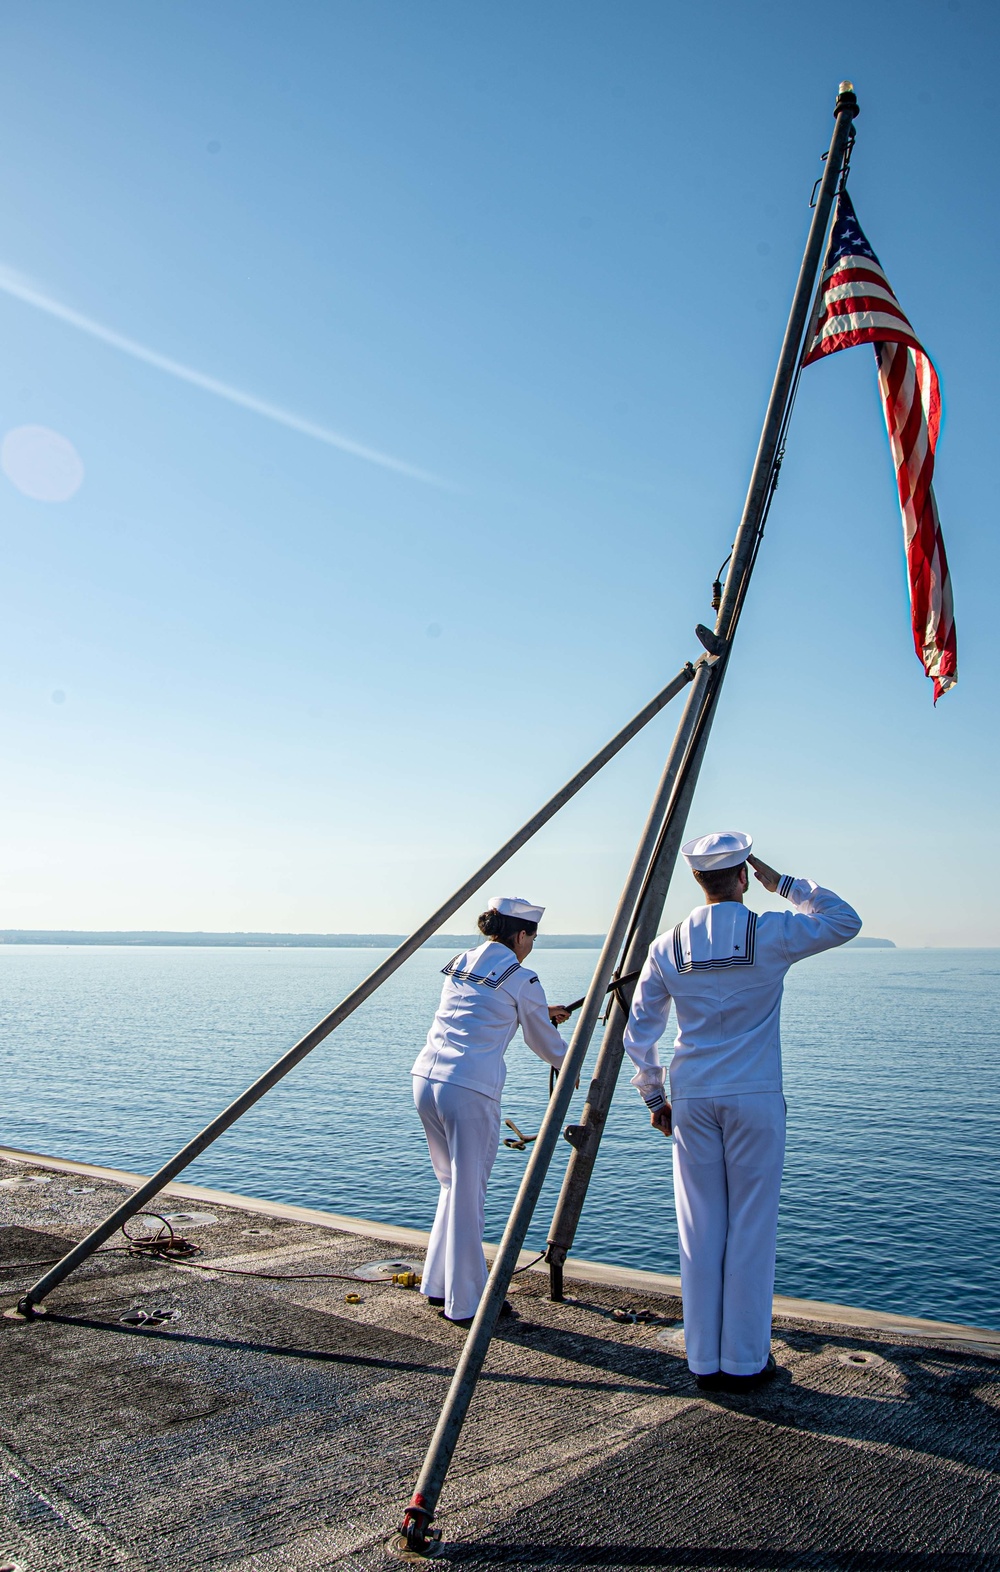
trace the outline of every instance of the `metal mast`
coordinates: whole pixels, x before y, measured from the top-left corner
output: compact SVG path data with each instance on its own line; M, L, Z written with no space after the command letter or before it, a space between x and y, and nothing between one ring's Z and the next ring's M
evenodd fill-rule
M835 122L746 499L714 628L696 630L709 655L699 666L654 802L566 1057L528 1164L485 1290L451 1384L402 1525L401 1548L426 1553L437 1536L430 1525L551 1158L612 977L640 966L656 933L774 487L813 296L833 206L859 108L852 83L843 82L834 108ZM573 1153L558 1204L548 1252L554 1297L561 1297L562 1266L577 1225L621 1061L626 1012L616 996L581 1124L572 1130Z

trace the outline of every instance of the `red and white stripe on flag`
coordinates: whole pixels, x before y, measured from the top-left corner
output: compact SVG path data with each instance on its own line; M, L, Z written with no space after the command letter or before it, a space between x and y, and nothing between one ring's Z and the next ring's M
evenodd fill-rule
M839 195L824 271L818 312L803 359L804 366L845 348L872 343L876 357L880 390L896 474L908 568L912 626L916 651L934 685L934 702L957 681L957 649L950 578L932 484L941 405L937 372L900 307L879 262L860 227L847 191Z

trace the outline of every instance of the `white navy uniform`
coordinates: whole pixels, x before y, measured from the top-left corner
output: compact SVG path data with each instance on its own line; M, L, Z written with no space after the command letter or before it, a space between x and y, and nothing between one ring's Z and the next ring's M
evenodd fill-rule
M474 1315L488 1276L482 1247L486 1187L499 1144L500 1098L506 1075L505 1052L519 1026L527 1045L549 1065L560 1066L567 1044L550 1022L545 994L536 972L518 962L512 950L500 942L490 941L453 958L443 970L445 978L440 1003L425 1044L412 1068L415 1103L425 1130L432 1163L441 1188L421 1285L423 1295L444 1299L444 1313L452 1320Z
M652 945L634 994L624 1045L637 1070L632 1082L652 1110L664 1105L664 1073L656 1050L674 1000L678 1029L670 1066L674 1170L687 1358L694 1374L753 1375L762 1370L769 1356L778 1208L785 1139L779 1023L784 978L792 963L846 942L860 930L862 920L844 900L810 880L783 877L776 892L791 902L793 911L754 913L735 900L702 906Z

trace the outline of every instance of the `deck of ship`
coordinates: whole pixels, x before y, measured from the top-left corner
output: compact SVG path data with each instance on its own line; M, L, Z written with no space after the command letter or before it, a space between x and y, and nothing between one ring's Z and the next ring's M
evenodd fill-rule
M104 1252L50 1296L47 1316L32 1323L0 1319L0 1563L31 1572L295 1571L402 1566L386 1549L410 1492L463 1338L411 1290L358 1282L361 1304L346 1304L349 1281L224 1276L211 1265L275 1274L345 1272L395 1253L419 1260L424 1236L174 1184L161 1209L209 1212L217 1221L185 1232L202 1247L198 1271ZM566 1304L546 1300L546 1277L529 1270L517 1278L517 1318L496 1338L441 1501L442 1560L471 1566L744 1569L1000 1569L1000 1334L786 1300L778 1301L774 1346L782 1374L754 1396L705 1396L689 1378L679 1338L680 1307L674 1280L576 1264ZM39 1271L12 1264L54 1257L120 1200L127 1175L5 1152L0 1159L0 1288L8 1307ZM155 1328L138 1329L121 1318L138 1309L175 1313ZM645 1308L658 1320L615 1320L614 1310Z

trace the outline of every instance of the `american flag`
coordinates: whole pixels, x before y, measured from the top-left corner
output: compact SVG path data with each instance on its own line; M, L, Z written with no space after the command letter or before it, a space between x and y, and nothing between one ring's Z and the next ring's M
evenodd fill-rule
M875 254L860 227L850 198L844 190L839 196L823 275L818 315L808 341L803 365L858 344L874 345L881 396L896 473L908 567L912 626L916 651L934 685L934 702L957 681L957 652L950 577L932 484L941 405L937 372L900 307Z

